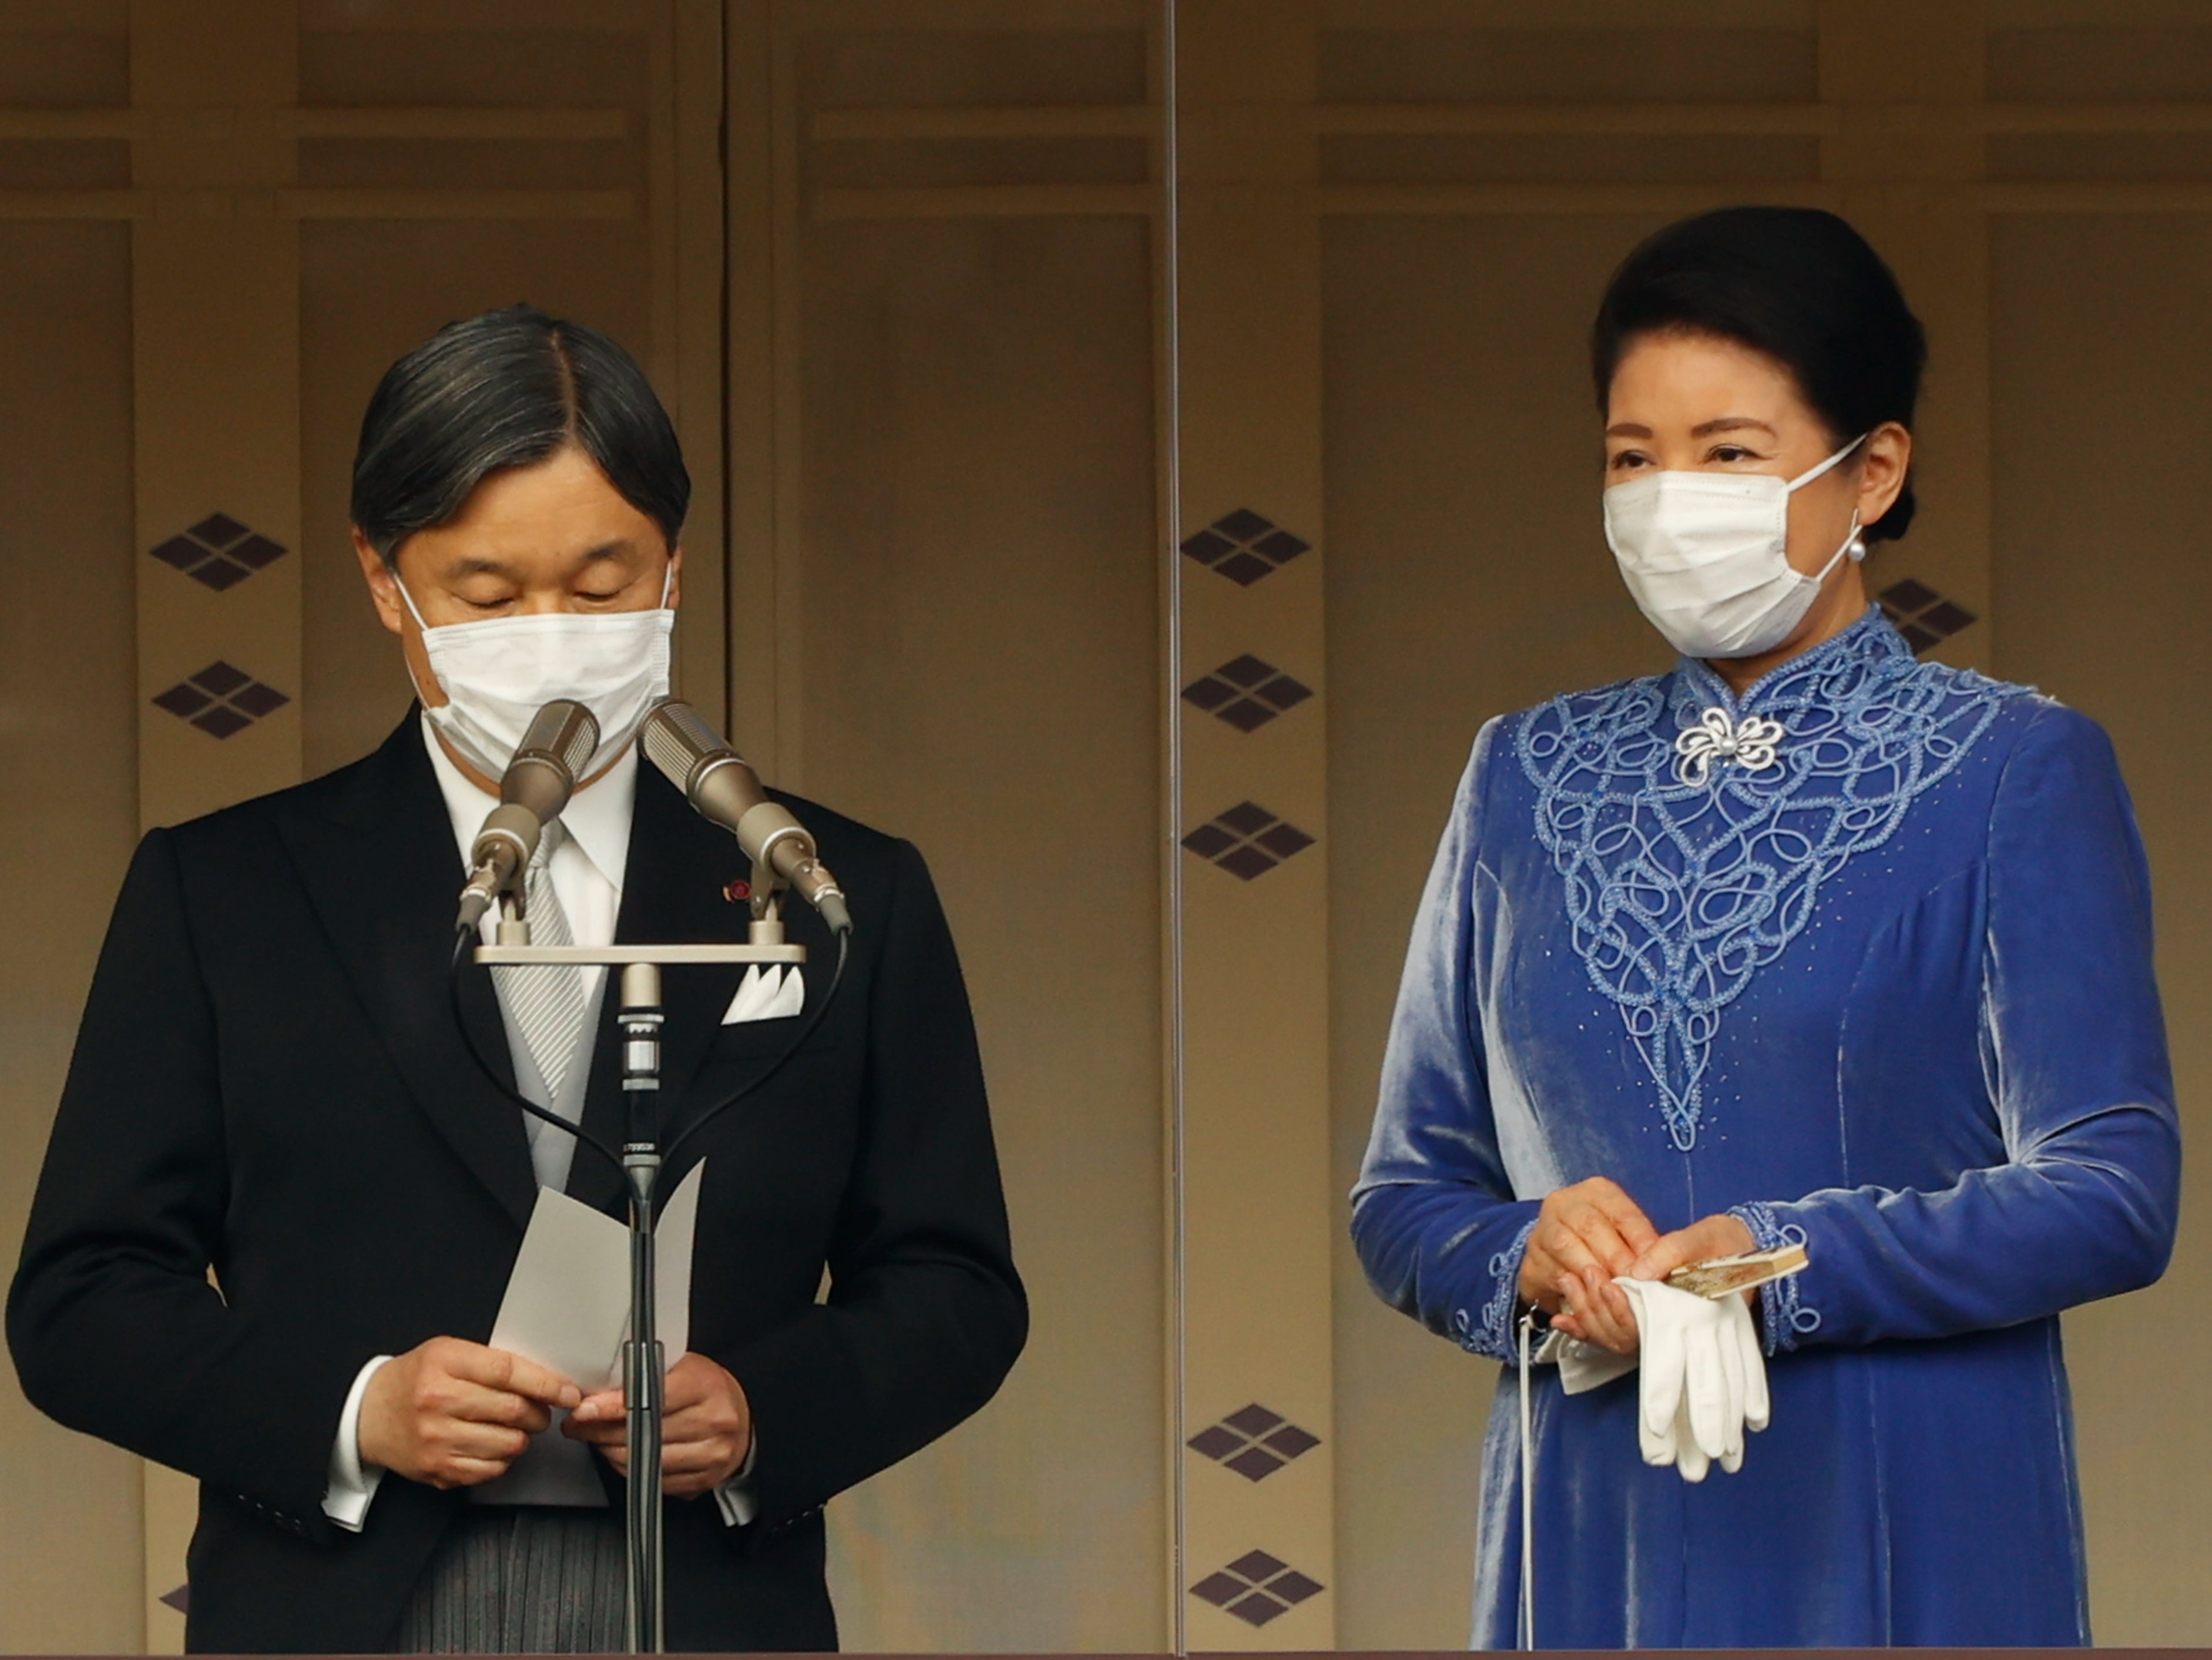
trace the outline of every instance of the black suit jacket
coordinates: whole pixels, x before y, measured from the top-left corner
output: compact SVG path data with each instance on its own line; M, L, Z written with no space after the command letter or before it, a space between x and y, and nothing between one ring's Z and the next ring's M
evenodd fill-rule
M378 1650L463 1498L387 1475L357 1536L321 1513L331 1438L360 1365L440 1335L487 1339L536 1194L520 1116L469 1059L448 1005L447 956L459 870L448 816L412 714L374 755L337 773L144 838L124 886L94 982L7 1309L7 1335L27 1395L55 1419L199 1478L187 1644L197 1651ZM848 891L857 924L845 983L821 1029L771 1082L690 1143L665 1173L666 1192L700 1157L709 1161L696 1238L690 1343L741 1381L757 1426L757 1520L728 1529L710 1499L668 1504L666 1614L671 1647L729 1651L834 1648L819 1507L832 1495L913 1452L980 1408L1011 1366L1026 1335L969 1012L951 937L921 860L911 847L809 804L793 802ZM742 940L747 912L722 891L745 867L732 839L701 820L655 770L641 768L617 939ZM760 1072L790 1041L800 1020L719 1025L742 970L684 966L666 970L663 1113L678 1121ZM612 995L603 998L586 1123L618 1144L620 1111ZM481 1050L503 1067L507 1048L484 970L470 967L464 1006ZM826 994L834 947L816 917L794 903L791 936L808 946L807 1012ZM580 1146L568 1190L618 1214L617 1178Z

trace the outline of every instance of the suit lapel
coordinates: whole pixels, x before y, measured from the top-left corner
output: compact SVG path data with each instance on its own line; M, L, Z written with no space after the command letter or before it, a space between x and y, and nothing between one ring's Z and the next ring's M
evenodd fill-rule
M641 766L616 933L617 941L644 943L743 941L750 911L720 897L726 884L747 873L746 863L733 838L699 818L674 787L651 766ZM660 1122L664 1131L705 1104L690 1100L688 1087L714 1039L744 970L742 965L676 965L664 969ZM584 1128L610 1146L619 1147L624 1134L618 1034L619 970L610 970L586 1099ZM595 1153L580 1148L567 1188L571 1195L611 1213L621 1209L623 1182Z
M412 711L389 739L355 769L326 814L302 807L284 816L279 831L368 1019L416 1101L454 1151L518 1224L526 1225L537 1195L520 1110L483 1075L455 1025L449 987L453 912L464 871L417 719ZM505 1033L487 971L471 964L462 970L462 1018L477 1049L509 1089L514 1082Z

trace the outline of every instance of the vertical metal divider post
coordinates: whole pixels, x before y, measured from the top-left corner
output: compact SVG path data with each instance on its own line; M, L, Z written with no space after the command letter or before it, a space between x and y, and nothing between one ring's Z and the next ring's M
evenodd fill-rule
M1180 394L1177 0L1161 0L1161 271L1164 464L1161 481L1164 607L1164 693L1166 775L1164 789L1166 933L1165 1010L1170 1188L1169 1197L1172 1380L1170 1407L1170 1641L1176 1656L1188 1653L1185 1599L1186 1463L1183 1158L1182 866L1180 841L1182 809L1181 539L1182 506Z

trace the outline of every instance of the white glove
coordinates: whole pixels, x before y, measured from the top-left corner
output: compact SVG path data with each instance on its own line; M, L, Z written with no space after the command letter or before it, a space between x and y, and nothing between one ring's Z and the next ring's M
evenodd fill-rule
M1760 1347L1747 1302L1739 1295L1710 1299L1654 1281L1616 1278L1637 1316L1640 1335L1639 1446L1645 1462L1654 1466L1674 1465L1685 1481L1701 1482L1713 1461L1734 1474L1742 1463L1745 1432L1764 1430L1770 1421L1771 1406Z

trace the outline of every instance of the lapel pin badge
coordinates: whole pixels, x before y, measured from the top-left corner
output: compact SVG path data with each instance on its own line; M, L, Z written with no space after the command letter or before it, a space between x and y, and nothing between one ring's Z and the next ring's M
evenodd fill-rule
M749 902L751 895L750 885L747 879L740 878L731 880L721 889L722 896L726 901L734 903Z

